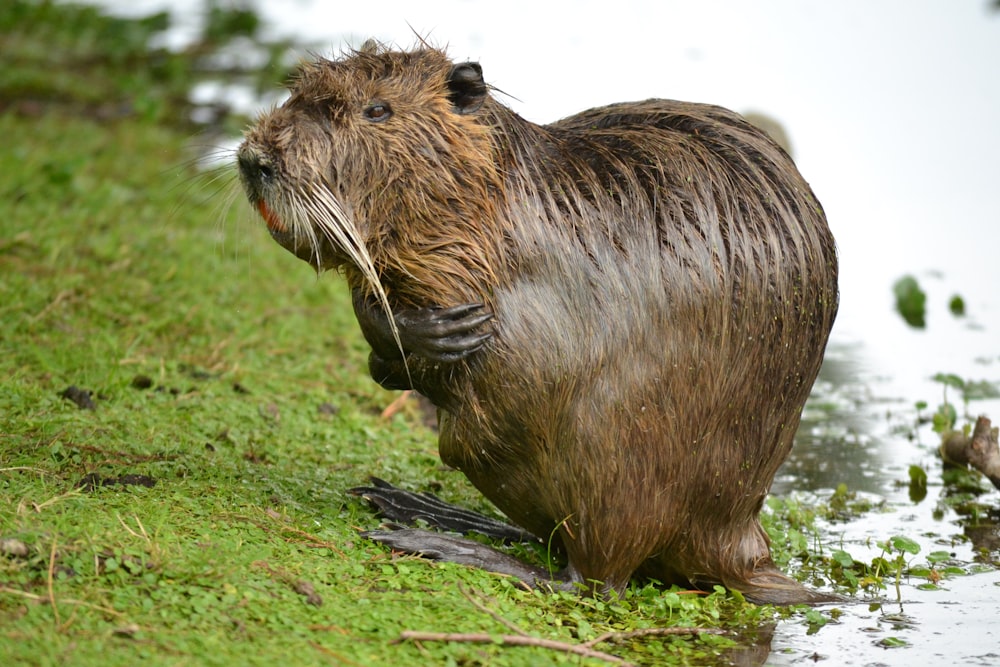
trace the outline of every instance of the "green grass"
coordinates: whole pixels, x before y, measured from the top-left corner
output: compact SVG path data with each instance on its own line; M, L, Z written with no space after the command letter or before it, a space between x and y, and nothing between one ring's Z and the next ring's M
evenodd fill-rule
M714 664L737 640L752 644L753 629L777 615L720 591L706 597L637 584L620 600L596 600L521 590L507 579L461 567L395 557L358 534L379 524L370 508L344 491L374 475L484 511L492 510L460 474L441 466L435 438L415 400L389 420L379 414L397 395L380 389L366 374L367 349L354 320L345 283L336 276L321 277L273 243L242 200L232 170L206 176L195 173L189 124L171 122L177 87L134 72L134 60L100 56L114 34L97 14L84 13L89 30L66 30L80 10L21 1L0 12L0 44L16 45L20 60L0 77L0 137L0 464L0 652L8 665L273 664L601 664L550 649L486 644L396 641L403 630L514 634L511 624L531 636L578 645L603 633L678 626L729 629L742 635L650 636L596 646L636 663ZM70 74L60 69L67 53L96 64L96 81L125 100L153 100L112 118L91 107L86 67ZM91 392L95 410L82 409L61 394L70 386ZM93 476L109 482L130 474L155 485L80 485ZM12 14L38 11L30 30Z
M378 524L372 511L344 491L374 474L481 509L489 508L460 475L440 466L435 437L414 402L388 421L378 415L395 397L366 377L366 347L354 321L345 284L334 275L316 279L310 269L274 244L241 201L229 207L233 173L211 180L191 171L184 135L140 119L101 122L55 113L32 118L0 114L0 172L0 316L3 326L0 369L0 537L28 550L0 557L0 651L18 664L314 664L547 664L579 660L540 648L393 641L404 631L512 633L469 597L535 636L576 643L608 631L672 625L741 626L766 614L721 593L704 600L647 587L634 589L624 600L603 602L521 591L502 577L410 558L397 559L357 534ZM728 640L707 636L642 639L610 649L639 662L671 655L710 659ZM110 485L87 491L77 485L91 473L107 479L140 474L156 480L154 487ZM96 410L85 410L60 395L70 385L92 392ZM310 601L301 582L307 582L323 602ZM152 382L146 389L135 386L138 377Z

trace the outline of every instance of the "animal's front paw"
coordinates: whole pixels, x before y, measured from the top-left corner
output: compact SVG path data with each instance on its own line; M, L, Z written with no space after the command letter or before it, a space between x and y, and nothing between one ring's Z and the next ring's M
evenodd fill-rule
M395 319L404 351L432 361L451 363L465 358L481 349L493 335L483 326L494 317L480 304L462 304L446 308L434 307L402 310L396 314Z

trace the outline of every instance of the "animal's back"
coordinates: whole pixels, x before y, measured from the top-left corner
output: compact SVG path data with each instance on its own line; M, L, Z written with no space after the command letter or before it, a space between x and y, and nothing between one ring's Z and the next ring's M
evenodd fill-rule
M745 592L771 575L769 550L756 516L776 471L789 452L799 415L818 370L837 305L836 252L820 206L785 152L737 115L717 107L655 100L587 111L544 128L530 126L500 107L494 120L504 138L500 152L507 156L511 280L495 292L495 347L474 366L468 401L446 419L440 451L513 519L543 537L556 530L580 576L620 588L637 569L665 581L726 584Z

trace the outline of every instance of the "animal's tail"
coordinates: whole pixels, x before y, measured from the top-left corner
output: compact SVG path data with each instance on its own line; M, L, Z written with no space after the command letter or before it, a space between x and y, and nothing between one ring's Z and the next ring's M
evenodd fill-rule
M772 563L761 563L747 581L734 583L728 587L741 593L747 600L759 604L792 605L801 604L816 605L848 601L844 597L811 589L780 572Z

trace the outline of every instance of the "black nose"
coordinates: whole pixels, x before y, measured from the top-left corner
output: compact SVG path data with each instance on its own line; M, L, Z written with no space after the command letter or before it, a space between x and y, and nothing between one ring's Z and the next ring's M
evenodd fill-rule
M239 170L244 181L251 185L258 186L268 185L274 178L274 168L264 156L257 150L245 144L238 150L237 161Z

